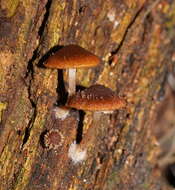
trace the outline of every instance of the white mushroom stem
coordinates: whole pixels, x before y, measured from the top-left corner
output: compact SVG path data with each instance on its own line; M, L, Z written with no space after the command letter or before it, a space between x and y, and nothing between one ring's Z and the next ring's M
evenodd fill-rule
M68 70L68 91L70 97L72 95L75 94L76 90L76 69L74 68L72 68Z

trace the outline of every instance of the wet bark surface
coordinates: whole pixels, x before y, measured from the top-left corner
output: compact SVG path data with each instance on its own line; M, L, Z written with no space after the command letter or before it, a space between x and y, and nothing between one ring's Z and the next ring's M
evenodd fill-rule
M0 123L0 189L26 190L35 189L51 190L60 189L103 189L107 190L120 189L125 190L129 189L140 190L144 189L155 190L169 188L160 178L160 172L155 168L156 162L156 156L159 150L156 139L152 131L156 108L161 98L160 93L168 72L172 70L174 60L172 56L174 52L175 1L147 1L143 0L131 1L127 0L95 1L36 0L12 1L1 1L0 12ZM83 112L75 110L70 110L69 115L63 120L56 117L55 108L65 103L67 94L67 75L66 71L61 72L53 69L45 69L44 63L48 57L60 48L69 44L77 44L87 49L100 57L102 61L99 67L86 69L78 69L76 82L79 89L85 88L97 83L102 84L110 88L127 101L127 108L115 111L111 114L102 114L95 126L93 122L93 114L89 112ZM79 163L75 164L68 155L70 145L78 138L80 142L84 138L88 140L84 142L84 146L87 150L87 156L85 160ZM60 141L56 142L49 135L53 130Z

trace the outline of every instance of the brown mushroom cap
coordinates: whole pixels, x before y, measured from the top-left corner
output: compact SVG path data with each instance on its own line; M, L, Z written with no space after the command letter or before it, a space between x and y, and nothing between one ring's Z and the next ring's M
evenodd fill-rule
M70 97L69 98L67 104L68 107L77 108L75 109L90 111L110 111L122 108L126 106L126 103L124 99L120 98L110 89L102 85L94 85L82 91L77 92L76 94Z
M46 62L45 66L51 68L63 69L72 68L78 68L89 67L93 67L97 66L100 62L100 59L95 55L81 47L77 45L67 45L56 52L54 55L50 56Z

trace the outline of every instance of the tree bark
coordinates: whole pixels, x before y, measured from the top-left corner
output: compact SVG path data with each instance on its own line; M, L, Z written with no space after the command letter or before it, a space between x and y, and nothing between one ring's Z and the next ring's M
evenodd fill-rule
M159 150L156 140L152 133L152 124L155 114L155 109L160 99L159 95L167 73L172 70L173 61L172 56L174 50L173 40L175 36L174 30L175 24L175 1L145 0L130 1L126 0L97 1L77 0L68 1L64 0L23 0L1 1L0 24L0 123L0 190L27 190L36 189L51 190L82 189L127 190L132 189L136 190L149 189L155 190L169 188L160 179L160 172L155 169L156 157ZM78 86L88 87L96 83L102 84L114 90L127 101L127 107L108 115L102 115L97 126L93 125L92 113L87 112L83 113L75 110L70 111L68 117L62 120L55 117L55 109L58 104L65 103L67 81L67 73L63 70L63 77L60 71L44 68L43 64L49 56L61 47L70 44L78 44L99 56L103 60L98 68L78 69L76 82ZM84 138L88 135L88 143L87 158L83 162L76 164L67 156L71 143L78 138ZM51 131L57 131L62 138L59 145L54 147L46 145L46 136ZM97 135L93 137L94 131ZM89 126L93 130L88 130Z

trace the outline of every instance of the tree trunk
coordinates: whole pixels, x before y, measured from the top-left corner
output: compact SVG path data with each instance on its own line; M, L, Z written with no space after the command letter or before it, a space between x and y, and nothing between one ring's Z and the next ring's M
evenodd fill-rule
M50 190L83 189L126 190L130 189L139 190L145 189L154 190L169 188L160 180L160 172L155 170L156 156L159 150L157 142L152 133L152 123L154 119L156 106L160 99L159 95L167 73L172 69L173 40L175 36L174 30L175 24L175 1L143 0L131 1L127 0L107 1L74 0L70 1L62 0L23 0L1 1L0 24L0 124L0 190L8 190ZM92 113L86 112L82 113L72 109L64 120L55 117L57 104L65 103L65 90L67 86L67 73L51 69L46 69L43 65L46 59L59 48L69 44L78 44L99 56L103 60L98 68L77 69L77 86L88 87L96 83L102 84L114 90L127 101L127 107L110 114L102 115L96 126L93 125ZM84 139L88 135L87 159L79 163L75 164L68 155L69 148L75 139ZM47 139L51 131L55 131L60 138L59 145L48 144L51 139ZM93 136L96 130L97 136Z

